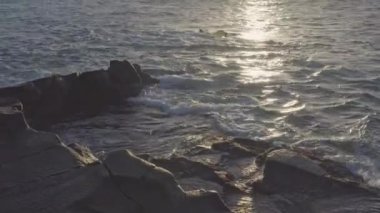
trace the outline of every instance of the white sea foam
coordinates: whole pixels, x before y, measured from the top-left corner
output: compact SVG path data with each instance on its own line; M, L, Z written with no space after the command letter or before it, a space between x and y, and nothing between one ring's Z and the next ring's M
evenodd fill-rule
M210 104L193 102L191 103L186 103L172 104L167 101L155 99L147 97L139 97L135 98L130 98L129 101L135 104L143 105L149 107L156 108L163 112L164 112L170 115L177 116L190 115L205 114L209 112L217 112L222 110L225 109L233 107L233 105L229 104Z

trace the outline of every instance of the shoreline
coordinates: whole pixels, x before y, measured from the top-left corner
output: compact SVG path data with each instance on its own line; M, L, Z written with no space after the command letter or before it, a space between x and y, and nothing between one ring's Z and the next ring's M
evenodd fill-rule
M158 159L145 155L135 155L128 151L122 150L109 153L102 159L95 158L89 149L77 144L64 145L57 135L38 131L31 128L45 129L51 124L68 117L82 115L91 116L103 110L107 105L117 103L125 98L137 96L144 86L159 82L143 72L139 66L125 61L111 61L109 69L62 76L54 76L33 81L13 87L0 88L0 150L2 170L0 180L1 197L0 208L8 212L42 212L89 212L174 212L261 212L330 212L344 212L344 207L349 207L357 212L366 212L380 209L380 200L379 191L366 185L341 164L321 159L314 155L285 147L277 147L262 141L237 138L217 138L210 147L196 146L183 156L172 156L166 159ZM59 198L53 198L55 194L60 194Z

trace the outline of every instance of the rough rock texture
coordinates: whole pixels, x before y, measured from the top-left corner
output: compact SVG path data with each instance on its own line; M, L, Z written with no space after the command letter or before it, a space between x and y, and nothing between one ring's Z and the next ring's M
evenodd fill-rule
M111 61L108 70L100 70L81 73L75 73L67 75L55 75L25 83L17 86L0 89L0 97L5 98L15 98L19 100L23 103L26 118L33 127L48 126L50 123L58 121L67 116L79 113L90 115L98 113L111 103L116 103L120 101L124 98L138 95L144 85L158 83L158 80L143 72L138 64L133 65L127 61Z
M64 145L56 135L31 129L25 121L22 111L22 104L14 99L0 99L0 212L15 213L39 213L43 212L50 213L64 212L69 213L151 213L164 212L173 213L182 212L189 213L194 212L209 213L230 212L216 193L200 191L194 191L186 192L179 186L171 173L140 158L127 151L116 151L106 156L104 161L99 160L87 149L75 144L68 146Z

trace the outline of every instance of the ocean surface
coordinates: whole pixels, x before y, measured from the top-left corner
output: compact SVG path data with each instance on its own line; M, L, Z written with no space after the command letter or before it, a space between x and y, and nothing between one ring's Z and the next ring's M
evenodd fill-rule
M125 105L112 107L109 111L93 118L59 124L54 128L65 141L84 143L98 152L127 148L136 152L162 156L183 152L191 147L208 143L208 139L217 136L240 137L263 140L278 145L291 146L341 162L372 186L380 187L380 0L131 0L0 0L0 86L8 86L45 76L106 68L111 59L125 59L141 64L144 70L161 80L160 84L145 89L139 97L128 100Z

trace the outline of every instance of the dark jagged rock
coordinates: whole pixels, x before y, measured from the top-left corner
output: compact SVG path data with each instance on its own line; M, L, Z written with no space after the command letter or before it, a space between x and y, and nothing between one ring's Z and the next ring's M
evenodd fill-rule
M18 101L10 99L0 99L0 206L1 212L14 213L26 212L31 213L94 213L149 213L164 212L173 213L184 212L217 213L230 212L217 194L209 192L195 191L186 192L179 187L173 175L169 172L137 157L127 151L117 151L109 154L103 162L97 159L90 150L77 144L64 145L56 135L31 129L25 121L21 110L22 106Z
M120 102L125 98L138 95L144 85L158 83L158 81L142 71L139 65L133 65L126 61L111 61L108 70L100 70L82 73L75 73L67 75L54 75L50 77L39 79L17 86L0 89L0 98L12 98L20 100L24 107L24 112L27 119L34 127L46 127L51 123L56 122L68 116L80 113L90 115L95 114L103 110L110 104Z

